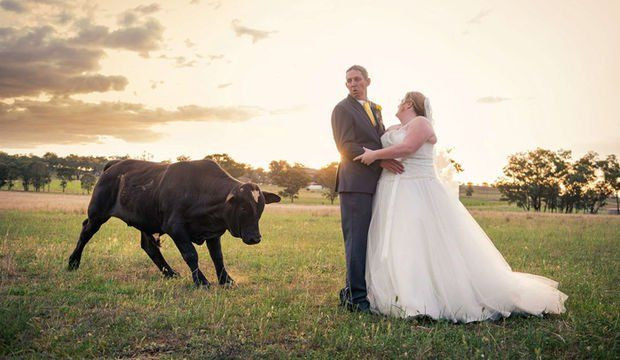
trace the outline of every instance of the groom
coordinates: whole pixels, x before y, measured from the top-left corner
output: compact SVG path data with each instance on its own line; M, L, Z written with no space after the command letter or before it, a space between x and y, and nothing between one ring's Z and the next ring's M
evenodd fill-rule
M341 156L336 182L336 189L340 197L341 219L345 245L346 266L347 270L345 287L339 292L340 304L352 311L369 312L365 275L367 237L372 211L372 200L382 168L397 173L402 173L403 167L401 163L395 160L382 160L368 166L352 160L364 152L363 147L375 150L382 148L380 137L385 131L381 115L381 108L367 99L367 89L371 81L365 68L355 64L346 71L346 86L350 94L335 106L331 120L334 139Z

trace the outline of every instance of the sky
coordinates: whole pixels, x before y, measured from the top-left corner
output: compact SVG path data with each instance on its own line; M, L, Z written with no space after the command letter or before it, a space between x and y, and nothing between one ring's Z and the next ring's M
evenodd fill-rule
M396 106L407 91L422 91L431 101L439 143L466 169L459 177L459 181L493 182L500 176L510 154L540 148L572 150L574 159L593 149L603 156L620 153L620 45L620 1L416 1L278 1L196 0L162 1L0 0L0 151L11 153L103 155L152 154L153 160L173 160L182 153L196 160L213 153L227 153L239 161L266 168L271 160L286 160L318 168L340 158L332 138L330 118L333 107L346 96L345 70L354 63L366 66L370 75L369 98L382 106L385 125L397 124Z

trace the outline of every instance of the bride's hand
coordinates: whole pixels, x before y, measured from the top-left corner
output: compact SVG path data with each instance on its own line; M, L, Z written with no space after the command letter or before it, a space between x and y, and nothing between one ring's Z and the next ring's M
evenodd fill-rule
M377 160L375 155L376 151L363 147L364 151L365 152L352 160L356 161L360 160L363 164L368 165L372 164L373 162Z

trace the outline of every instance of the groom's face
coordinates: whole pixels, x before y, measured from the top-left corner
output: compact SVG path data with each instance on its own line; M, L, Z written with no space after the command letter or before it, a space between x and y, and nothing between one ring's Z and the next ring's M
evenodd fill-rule
M367 100L367 88L370 83L370 79L365 78L361 71L357 70L351 70L346 73L346 85L349 91L350 95L359 100Z

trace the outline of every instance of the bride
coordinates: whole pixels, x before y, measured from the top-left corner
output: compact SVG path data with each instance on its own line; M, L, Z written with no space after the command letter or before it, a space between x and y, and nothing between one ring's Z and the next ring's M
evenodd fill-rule
M379 159L401 159L406 169L401 175L383 171L378 183L373 205L372 218L369 231L366 266L366 278L369 302L374 312L401 317L424 316L458 322L467 322L508 317L512 312L539 315L546 313L558 314L565 311L564 303L568 296L558 290L556 282L545 277L513 271L485 233L456 197L450 194L437 177L433 163L433 148L437 138L434 132L429 100L420 92L409 92L402 101L396 115L402 124L390 128L381 138L383 149L369 150L354 159L368 165Z

